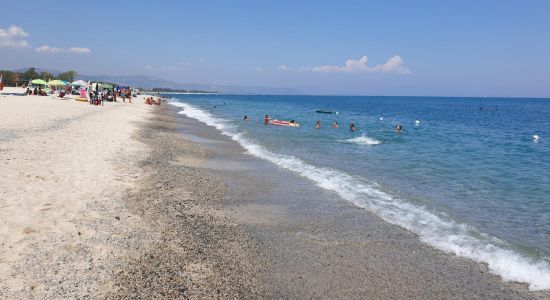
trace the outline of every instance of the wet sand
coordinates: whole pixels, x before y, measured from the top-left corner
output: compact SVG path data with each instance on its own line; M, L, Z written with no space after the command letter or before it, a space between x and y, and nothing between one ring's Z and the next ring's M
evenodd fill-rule
M227 299L258 298L266 294L263 290L265 279L263 256L245 228L234 223L223 206L224 195L227 191L222 179L202 167L213 152L207 148L185 140L176 130L180 120L175 118L173 111L165 108L155 111L150 124L143 126L137 139L150 146L149 156L139 164L146 176L139 188L127 195L124 200L132 214L138 215L150 232L140 238L140 245L124 258L124 265L113 278L114 290L108 295L115 298L190 298L194 299L215 298Z

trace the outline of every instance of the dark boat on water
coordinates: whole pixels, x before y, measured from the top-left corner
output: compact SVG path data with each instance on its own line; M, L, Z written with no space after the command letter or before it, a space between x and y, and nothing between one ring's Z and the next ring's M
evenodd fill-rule
M338 112L334 111L326 110L322 110L320 109L315 111L316 113L329 114L338 114Z

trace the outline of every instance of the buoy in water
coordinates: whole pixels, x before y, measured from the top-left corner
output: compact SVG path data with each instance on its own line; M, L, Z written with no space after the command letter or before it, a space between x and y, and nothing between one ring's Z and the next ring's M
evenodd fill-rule
M416 126L420 125L420 121L419 120L415 120L415 125L418 125Z
M532 139L535 141L539 141L540 138L538 134L537 136L536 134L532 136Z
M382 117L380 117L379 120L381 121L385 118Z

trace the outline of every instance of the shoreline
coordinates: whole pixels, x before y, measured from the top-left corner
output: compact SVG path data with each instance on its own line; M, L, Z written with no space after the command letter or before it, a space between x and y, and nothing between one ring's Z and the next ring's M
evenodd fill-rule
M312 182L289 171L280 169L267 161L243 154L244 150L238 143L223 135L217 130L196 120L184 117L185 122L195 124L183 132L185 137L214 149L215 154L212 159L218 166L212 167L233 185L239 196L231 196L230 203L243 203L235 208L235 214L242 223L250 226L265 239L259 244L268 244L277 249L281 243L289 243L286 248L295 250L275 253L268 259L275 269L281 264L297 273L310 271L309 291L320 290L330 297L343 297L337 291L344 286L350 297L360 295L370 288L364 285L379 285L380 289L374 290L365 295L389 298L408 296L414 298L457 298L486 296L506 298L549 298L547 291L529 291L526 284L502 281L499 276L491 274L486 265L443 252L421 242L418 236L400 227L388 223L368 212L342 199L335 193L316 187ZM286 270L278 270L280 278L271 278L272 283L279 281L279 288L290 285L290 279L296 274ZM293 258L302 256L320 247L324 249L316 254L327 266L311 269L318 261L309 257ZM349 283L337 282L336 286L325 278L327 272L348 279ZM296 286L291 295L303 297L314 296ZM352 257L343 260L337 254L343 250ZM333 265L356 265L347 271ZM293 263L285 261L276 262L281 257L292 257ZM394 262L399 262L407 271L395 269ZM386 291L390 287L397 290L384 295L380 290ZM420 282L413 278L425 278L427 282ZM389 274L381 268L394 269ZM311 244L313 239L314 244L310 248L301 246ZM378 261L372 261L371 255L378 257ZM271 178L292 178L278 181ZM287 201L278 198L295 197ZM276 294L283 298L289 294ZM220 166L221 161L230 167ZM295 281L305 277L296 276ZM436 296L435 290L443 293ZM252 184L256 188L245 188ZM263 190L258 195L257 189ZM297 239L296 234L303 235ZM381 277L388 281L383 283ZM338 245L349 245L342 248ZM433 278L434 274L441 278ZM239 177L245 178L238 182ZM271 174L267 179L265 174Z

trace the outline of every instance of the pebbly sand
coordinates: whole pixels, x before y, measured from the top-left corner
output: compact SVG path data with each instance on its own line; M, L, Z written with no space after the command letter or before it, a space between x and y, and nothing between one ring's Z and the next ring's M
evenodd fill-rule
M0 96L0 238L0 299L102 298L127 298L256 299L260 298L395 299L548 299L550 295L545 292L529 292L524 285L502 282L482 265L435 250L421 243L414 234L385 222L290 173L243 154L242 148L213 129L181 116L171 106L152 107L144 105L141 98L133 103L108 103L102 108L83 103L32 96Z

